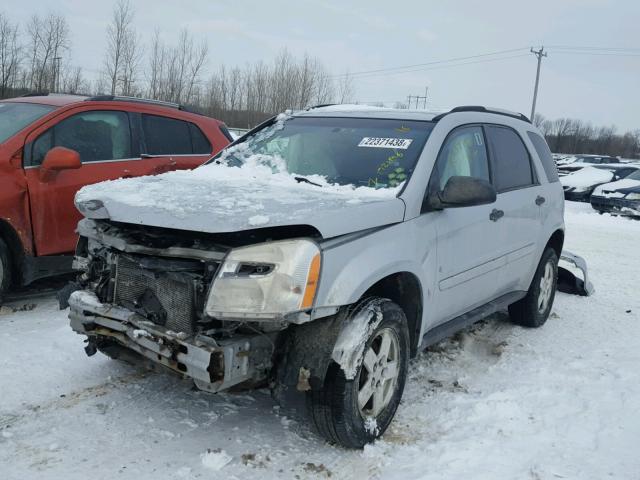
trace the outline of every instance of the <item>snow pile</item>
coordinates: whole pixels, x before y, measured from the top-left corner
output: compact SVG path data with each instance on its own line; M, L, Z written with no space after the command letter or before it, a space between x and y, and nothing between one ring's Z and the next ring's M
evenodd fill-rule
M563 186L568 187L589 187L598 184L609 182L611 181L614 175L611 171L604 169L600 169L593 167L585 167L580 170L571 174L561 177L560 180Z
M218 471L220 470L232 461L232 457L223 450L219 449L213 450L208 449L205 453L201 454L202 465L207 468L211 470Z

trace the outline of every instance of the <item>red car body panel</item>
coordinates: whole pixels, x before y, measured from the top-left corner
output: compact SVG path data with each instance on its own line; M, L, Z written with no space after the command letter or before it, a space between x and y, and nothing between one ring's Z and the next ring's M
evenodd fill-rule
M1 101L52 105L56 108L0 144L0 235L11 248L14 259L17 269L24 258L72 254L77 239L75 228L81 216L74 206L73 200L76 192L85 185L112 179L156 174L179 169L190 169L198 166L227 145L229 141L221 129L223 123L211 118L177 109L150 103L123 101L87 101L83 96L52 96L24 97ZM130 159L87 162L77 169L44 172L40 166L24 166L23 153L28 145L50 128L67 118L78 113L95 110L104 111L111 110L160 116L186 121L196 125L208 140L212 148L205 154L142 157L138 155ZM28 278L21 283L28 283Z

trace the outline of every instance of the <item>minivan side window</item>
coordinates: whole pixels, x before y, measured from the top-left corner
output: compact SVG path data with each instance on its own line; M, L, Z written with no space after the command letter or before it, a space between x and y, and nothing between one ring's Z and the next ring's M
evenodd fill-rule
M507 127L492 125L486 125L485 129L490 147L492 164L493 182L498 193L526 187L534 184L533 172L529 154L520 136L513 130Z
M557 182L559 181L557 167L547 143L542 137L534 132L529 131L527 133L540 159L547 178L550 183Z
M430 189L443 190L448 180L454 176L465 176L479 178L489 182L490 178L486 147L481 126L469 126L455 129L449 135L439 153L434 173L430 183Z
M31 166L41 165L47 152L53 147L60 146L74 150L78 152L83 163L131 158L131 135L128 114L118 111L87 111L70 116L52 127L38 137L33 144L31 156Z

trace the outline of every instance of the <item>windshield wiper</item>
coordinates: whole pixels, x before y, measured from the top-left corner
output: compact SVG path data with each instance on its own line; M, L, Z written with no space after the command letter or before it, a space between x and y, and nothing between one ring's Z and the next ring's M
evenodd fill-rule
M310 180L304 177L298 176L294 176L294 178L298 183L302 183L302 182L310 184L316 186L321 187L323 186Z

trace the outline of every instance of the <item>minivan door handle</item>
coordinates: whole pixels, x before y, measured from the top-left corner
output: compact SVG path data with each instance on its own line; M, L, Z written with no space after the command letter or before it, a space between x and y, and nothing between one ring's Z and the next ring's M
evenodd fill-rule
M547 200L545 198L541 196L537 196L536 200L535 201L536 205L540 206L541 205Z
M504 216L504 212L503 210L493 209L490 215L490 220L495 222L497 221Z

